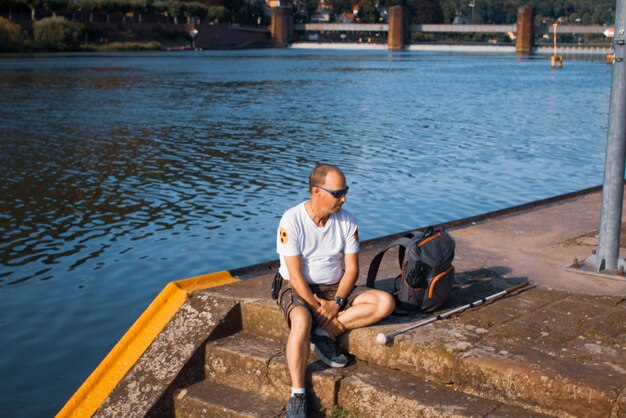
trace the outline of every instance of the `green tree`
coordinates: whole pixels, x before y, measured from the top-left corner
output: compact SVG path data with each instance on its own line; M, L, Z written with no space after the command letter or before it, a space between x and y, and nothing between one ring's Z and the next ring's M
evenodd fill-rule
M239 14L244 6L245 2L244 0L222 0L222 5L228 9L233 17Z
M53 16L56 16L57 13L66 12L70 11L73 12L81 8L81 4L72 0L42 0L42 7L53 12Z
M43 1L41 0L15 0L14 4L19 5L24 5L29 8L29 9L31 13L31 20L34 22L36 19L36 12L37 8L41 8L43 5Z
M216 20L220 22L224 22L228 21L230 17L230 13L228 9L223 6L208 6L208 12L207 17L212 20Z
M510 6L503 2L487 1L480 1L483 5L483 23L490 24L497 24L505 22L508 14L507 11Z
M78 49L80 31L76 25L63 17L50 17L36 21L33 25L33 35L36 46L42 50L51 51L65 51Z
M614 23L615 19L614 11L609 5L605 4L596 5L593 13L592 18L593 23L602 25L603 24L607 24Z
M103 11L107 13L107 22L109 19L109 12L107 12L103 1L101 0L81 0L81 9L90 11L89 20L91 23L93 20L93 12L98 11Z
M148 12L151 8L151 4L150 2L149 4L147 0L128 0L129 2L129 11L131 11L137 14L138 14L138 19L140 23L142 20L142 14Z
M180 2L176 1L169 3L169 11L170 15L174 17L175 23L178 23L178 18L185 18L188 22L194 17L201 19L203 19L207 17L209 13L209 8L205 5L201 3L195 2Z
M443 4L442 5L442 19L443 23L449 24L452 23L456 15L456 5L451 2L447 2Z
M249 9L250 15L254 23L257 23L259 18L260 18L261 23L264 19L265 17L265 4L257 1L249 5Z
M338 15L345 12L346 13L351 13L353 9L352 1L348 0L331 0L327 3L331 4L332 10L332 12L336 15Z
M414 23L441 23L443 20L443 15L440 3L438 0L406 0L406 5L409 9Z
M187 7L187 18L194 17L202 20L206 18L208 14L209 10L207 6L201 3L197 2L193 2L189 3L186 3Z
M581 18L581 23L587 25L591 24L592 22L592 17L590 13L587 12L583 14Z
M318 3L317 0L306 0L305 5L306 5L307 15L306 17L307 21L308 21L317 8Z
M379 11L376 7L376 0L362 0L360 4L360 8L359 13L363 23L374 23L378 22L380 15Z
M14 52L23 49L25 35L20 25L14 23L3 17L0 17L0 52Z
M572 14L577 14L583 24L597 24L612 23L614 18L615 0L474 0L476 6L475 13L475 22L500 24L515 23L517 16L517 6L532 6L534 15L555 19L562 16L572 17ZM468 6L471 0L441 0L444 21L452 20L457 12L461 12L466 16L470 16L472 11ZM402 0L392 0L397 2Z
M499 23L506 24L515 23L517 20L517 6L511 5L510 6L506 11L506 15L503 22L499 22Z

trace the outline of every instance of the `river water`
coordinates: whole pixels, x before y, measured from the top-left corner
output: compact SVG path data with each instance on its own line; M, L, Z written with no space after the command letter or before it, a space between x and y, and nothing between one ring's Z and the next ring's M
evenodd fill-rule
M306 198L306 176L316 161L336 163L346 171L350 188L347 207L358 219L362 240L502 208L601 184L612 68L598 61L565 61L563 71L552 70L546 59L517 59L511 55L452 55L418 52L290 50L255 51L1 56L0 61L0 366L0 415L7 417L37 417L54 415L152 300L169 281L275 259L275 229L281 212Z

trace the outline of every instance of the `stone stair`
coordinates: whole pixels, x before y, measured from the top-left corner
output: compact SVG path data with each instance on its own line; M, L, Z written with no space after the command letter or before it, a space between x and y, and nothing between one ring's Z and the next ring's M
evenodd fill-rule
M276 401L260 396L250 396L250 393L231 387L206 380L190 386L178 392L175 399L176 416L191 418L222 417L228 418L251 417L257 418L276 417L282 415L282 407L277 405Z
M497 359L492 362L476 362L477 355L464 355L484 337L480 328L474 327L473 334L460 324L449 321L442 327L441 322L398 338L391 347L374 344L375 334L398 327L394 322L407 321L390 318L382 325L352 331L341 343L352 354L350 365L341 369L328 368L312 354L307 372L310 410L310 416L330 416L335 405L358 417L502 417L567 416L565 412L528 399L507 398L505 383L511 372L499 370ZM204 380L177 391L174 396L175 417L266 417L283 416L291 388L284 350L288 331L281 313L270 300L242 300L240 304L241 328L226 336L207 342L205 352ZM524 378L523 373L514 369L513 376L517 379ZM459 369L465 370L464 379L458 379Z

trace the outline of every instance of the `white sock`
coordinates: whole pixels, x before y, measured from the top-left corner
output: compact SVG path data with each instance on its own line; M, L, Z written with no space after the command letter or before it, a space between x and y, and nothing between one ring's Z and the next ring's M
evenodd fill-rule
M292 397L295 394L305 394L305 388L298 388L292 387Z
M330 337L330 334L323 328L317 325L314 331L314 334L320 336Z

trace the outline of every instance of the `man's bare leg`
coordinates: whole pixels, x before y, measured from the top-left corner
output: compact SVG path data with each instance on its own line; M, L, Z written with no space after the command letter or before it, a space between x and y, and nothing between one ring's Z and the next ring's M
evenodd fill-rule
M346 329L354 329L370 325L388 316L395 309L395 301L392 295L387 292L379 290L370 290L357 296L351 306L347 309L339 313L338 320L343 324Z
M287 361L293 388L305 388L305 379L310 349L310 339L312 319L310 311L305 306L297 306L292 309L289 315L291 327L287 343L286 350Z

